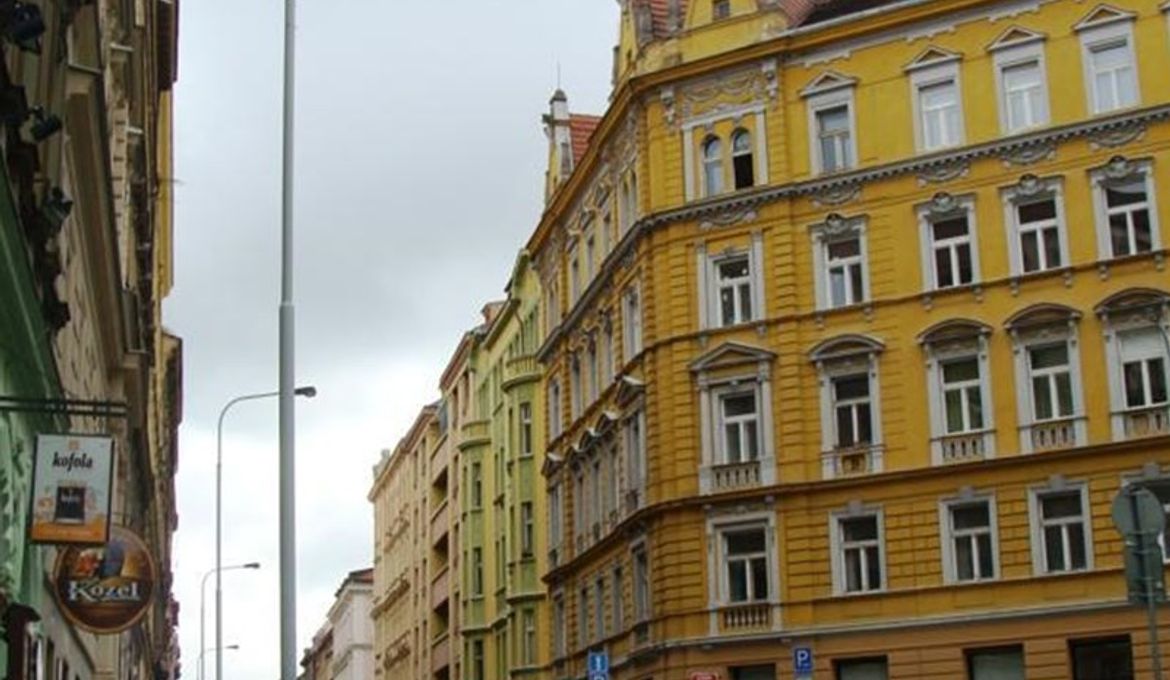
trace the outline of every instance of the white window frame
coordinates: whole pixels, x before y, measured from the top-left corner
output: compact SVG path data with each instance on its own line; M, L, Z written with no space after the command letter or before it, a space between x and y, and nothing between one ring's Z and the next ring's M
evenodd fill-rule
M703 197L710 197L717 196L727 192L727 187L724 146L726 142L720 136L713 133L710 133L704 137L699 146L701 187ZM713 144L716 148L714 154L709 152Z
M624 354L623 363L627 363L640 354L643 348L643 325L641 295L641 287L637 282L627 288L622 297L623 350Z
M611 605L612 610L613 628L616 634L624 631L625 624L624 605L624 571L619 561L612 566L611 575L612 586L611 593L612 600Z
M522 662L524 666L532 666L536 664L537 656L536 613L534 609L528 608L522 610L523 641L522 644Z
M560 557L564 557L563 545L564 527L562 496L562 483L557 480L550 483L548 490L548 507L549 523L548 538L550 551L556 550ZM556 564L561 560L555 560Z
M829 522L833 594L837 596L854 596L871 594L886 591L888 576L884 529L884 510L879 507L866 507L856 504L846 510L831 512ZM858 546L846 546L841 522L861 519L874 516L877 530L876 543L880 573L880 582L876 588L865 588L855 591L847 590L845 550ZM868 570L863 570L863 578L868 579Z
M528 401L520 403L518 407L519 431L519 456L524 458L533 456L533 420L532 403Z
M808 119L808 136L810 148L810 162L815 174L843 172L857 167L859 163L857 144L857 129L855 97L856 80L844 78L838 79L822 78L801 93L806 99L806 107ZM819 122L819 113L835 108L845 107L848 120L848 142L845 151L848 155L848 163L832 169L827 169L821 143L821 134Z
M712 196L706 191L703 161L703 147L706 140L713 135L720 136L726 145L731 141L727 134L735 127L743 127L751 133L755 144L754 156L755 186L768 185L768 156L766 122L766 102L756 101L737 106L715 106L711 112L680 121L683 150L684 199L688 202ZM727 172L727 160L730 156L726 147L721 157L723 170L721 195L728 193ZM767 61L760 67L764 73L775 73L776 61ZM637 193L635 180L634 188L635 198Z
M813 244L814 288L816 308L822 310L845 308L860 304L866 304L871 300L870 277L868 258L867 220L863 217L845 218L833 215L824 222L810 227L810 234ZM862 292L860 299L840 305L834 305L832 297L832 289L830 273L829 245L854 238L859 241L859 254L856 258L861 268Z
M744 191L758 186L756 167L756 158L753 135L751 131L741 126L735 128L729 137L729 155L730 163L729 167L731 178L731 191ZM738 187L739 181L736 165L737 159L744 156L748 157L751 176L751 182L742 187ZM746 150L736 150L736 141L744 137L748 140Z
M1117 257L1125 257L1149 255L1162 249L1156 187L1154 181L1152 161L1144 160L1132 161L1117 157L1105 166L1092 171L1090 175L1096 218L1099 260L1106 261L1114 259L1106 193L1106 186L1111 183L1125 183L1142 178L1145 184L1147 209L1149 216L1151 235L1151 251L1135 252Z
M1086 573L1094 570L1094 549L1092 507L1089 496L1088 484L1082 483L1065 482L1061 479L1057 479L1055 484L1029 489L1029 501L1033 570L1035 576L1061 575L1072 573ZM1065 493L1078 493L1081 501L1081 516L1085 546L1085 567L1080 569L1066 569L1059 571L1050 571L1047 561L1047 554L1045 541L1042 508L1043 497Z
M765 453L763 444L761 391L755 383L738 386L724 386L712 392L715 407L716 447L715 465L758 463ZM741 455L745 455L744 448L748 440L747 435L749 428L754 428L756 445L755 457L734 461L729 460L727 432L727 425L736 425L740 436L741 448ZM755 409L751 415L735 416L729 420L724 413L724 405L726 400L751 394Z
M921 205L917 209L920 228L921 260L924 282L924 290L929 292L959 290L982 283L978 230L974 198L970 196L954 197L945 194L941 194L929 203ZM972 272L972 281L965 283L958 283L940 288L935 257L936 243L933 230L935 224L958 217L961 213L967 220L967 236L962 238L948 239L948 243L952 243L956 246L964 244L969 248Z
M600 640L606 637L605 605L606 601L605 589L605 579L604 572L600 572L594 582L594 594L593 613L594 617L593 628L594 640Z
M960 58L956 56L933 60L926 64L914 65L909 68L914 121L914 131L917 149L921 152L929 152L961 146L965 143L965 124L962 81L960 74ZM946 140L934 146L927 145L926 133L925 114L922 105L922 94L925 89L942 84L951 81L956 97L956 123L958 130L952 131L956 138Z
M563 420L561 408L561 396L560 381L554 378L549 381L548 396L548 414L550 439L555 439L560 436L563 430Z
M1044 37L1038 34L1028 39L1016 41L1006 45L992 47L995 70L1001 132L1005 134L1015 134L1048 125L1051 120L1051 101L1048 84ZM1036 64L1040 79L1040 93L1043 109L1042 113L1031 125L1019 126L1012 125L1005 74L1007 70L1030 63Z
M1132 332L1146 330L1151 333L1162 334L1163 339L1170 337L1170 296L1163 298L1156 309L1141 310L1138 314L1127 313L1123 311L1112 313L1105 311L1100 313L1102 318L1105 346L1105 355L1109 386L1112 431L1113 441L1122 441L1129 438L1127 431L1127 417L1133 411L1145 409L1130 409L1127 404L1124 381L1123 368L1126 359L1123 335ZM1170 371L1170 350L1163 356Z
M634 612L633 622L637 624L649 621L653 616L653 573L647 545L644 541L632 545L630 549ZM640 556L645 565L645 574L640 574L638 557Z
M1011 271L1013 276L1018 277L1034 275L1066 269L1071 266L1067 222L1065 214L1063 182L1061 178L1041 179L1026 175L1019 183L1001 189L1004 211ZM1019 207L1041 202L1051 199L1055 209L1055 217L1050 225L1043 227L1029 226L1028 232L1051 227L1056 228L1061 262L1059 266L1046 266L1031 272L1024 272L1024 251L1022 241L1024 230L1019 220ZM1037 239L1039 255L1044 258L1043 239L1038 235Z
M818 375L822 463L822 478L833 479L843 475L840 458L841 453L861 450L860 445L843 449L837 446L835 379L865 375L868 381L871 435L871 441L868 446L870 473L880 473L884 470L882 414L882 406L878 362L882 346L874 341L863 344L853 343L847 352L834 353L831 348L826 356L816 355L812 356Z
M639 408L623 420L622 427L622 437L626 466L627 491L636 495L636 507L642 507L645 503L646 473L646 448L645 415L643 408Z
M942 500L939 505L939 522L944 572L944 582L948 584L960 584L983 583L998 580L1001 576L998 527L997 504L994 494L979 495L972 493ZM979 576L969 579L960 579L958 573L957 552L954 544L959 537L953 525L953 511L957 508L982 504L987 504L989 524L986 532L990 539L991 560L993 573L986 577ZM965 530L964 535L973 536L979 532Z
M521 509L521 535L520 533L521 553L521 557L530 557L535 555L536 545L535 520L535 511L533 501L522 501L520 505Z
M714 254L708 254L706 243L696 247L698 261L699 323L700 329L710 329L725 328L748 323L756 323L766 317L763 270L763 232L753 232L749 247L730 247ZM751 317L725 327L722 323L722 319L718 265L730 259L746 257L748 262L751 312Z
M1059 421L1072 421L1076 446L1087 444L1087 421L1085 410L1079 336L1076 317L1070 317L1065 324L1053 323L1036 326L1028 326L1011 330L1014 353L1015 393L1020 430L1019 449L1021 453L1032 453L1034 449L1032 429L1036 426ZM1041 421L1035 417L1033 375L1031 364L1031 350L1064 343L1068 356L1068 369L1072 394L1073 414Z
M943 364L971 357L977 358L980 375L980 393L984 428L961 433L963 435L982 435L983 458L995 458L995 441L996 427L995 423L988 341L985 333L979 333L975 336L951 342L925 343L924 348L927 354L927 396L931 423L932 445L932 459L935 466L944 464L943 444L946 438L960 435L960 433L947 433L943 380Z
M1079 25L1075 28L1080 34L1084 83L1087 100L1087 111L1092 115L1100 115L1141 106L1142 100L1141 79L1134 41L1133 23L1136 15L1127 14L1114 17L1108 20ZM1129 64L1133 74L1135 101L1127 104L1119 102L1113 108L1103 108L1099 107L1096 77L1093 58L1095 51L1116 45L1124 45L1129 57Z

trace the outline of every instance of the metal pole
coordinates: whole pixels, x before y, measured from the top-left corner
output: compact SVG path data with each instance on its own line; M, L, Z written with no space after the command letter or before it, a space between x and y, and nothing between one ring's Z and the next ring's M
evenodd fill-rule
M1136 537L1138 542L1137 553L1144 585L1147 614L1149 639L1151 648L1151 662L1154 673L1154 680L1163 680L1160 651L1158 641L1157 612L1154 583L1158 575L1146 573L1149 564L1148 555L1151 545L1157 548L1156 536L1148 534L1140 525ZM1139 517L1137 496L1131 489L1129 495L1132 512L1135 518Z
M280 451L279 455L280 591L280 647L282 680L296 680L296 569L295 530L295 464L294 391L295 375L294 356L293 253L294 162L295 44L295 0L285 0L283 108L281 263L281 297L279 313L279 429Z
M200 622L200 650L206 649L205 638L205 589L208 577L217 570L213 569L208 571L203 575L201 583ZM198 660L197 675L199 680L205 680L204 656L202 650Z

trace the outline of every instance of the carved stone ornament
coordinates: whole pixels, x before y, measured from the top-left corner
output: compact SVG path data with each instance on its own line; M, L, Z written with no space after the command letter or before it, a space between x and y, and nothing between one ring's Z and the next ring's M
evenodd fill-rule
M736 209L734 208L726 210L704 220L700 224L700 229L710 229L746 223L757 219L758 214L754 208L748 207Z
M1052 140L1047 140L1042 143L1009 149L1000 156L1005 166L1028 166L1042 161L1051 160L1056 157L1056 145Z
M1105 130L1091 136L1089 141L1094 150L1105 148L1115 148L1123 146L1138 140L1143 137L1146 131L1146 126L1141 122L1123 125L1117 128Z
M771 85L768 81L767 71L762 70L748 69L719 75L712 78L707 78L684 87L682 95L683 105L683 118L688 119L722 111L736 109L746 105L758 102L771 95Z
M970 170L970 163L964 159L960 159L922 170L918 175L919 185L924 186L928 184L939 184L949 182L966 176Z
M811 200L815 207L834 207L846 204L859 199L861 195L861 186L858 182L849 184L842 184L829 186L813 194Z
M1135 167L1129 160L1122 156L1113 156L1106 166L1104 172L1107 178L1113 180L1123 180L1128 178L1135 174Z
M1016 192L1019 196L1026 197L1031 197L1039 194L1044 191L1046 185L1035 175L1030 173L1022 176L1016 187Z
M961 207L958 200L952 195L946 192L939 192L932 197L929 206L930 213L934 216L944 216L958 211Z
M769 60L764 62L761 68L765 83L765 88L770 100L776 100L778 96L779 86L779 82L777 72L777 64L775 60Z
M848 235L853 232L853 228L849 220L848 220L838 213L831 213L826 217L822 227L824 236L831 239Z
M660 99L663 105L665 119L667 124L672 126L676 123L675 100L675 94L673 86L666 86L661 89L660 94Z

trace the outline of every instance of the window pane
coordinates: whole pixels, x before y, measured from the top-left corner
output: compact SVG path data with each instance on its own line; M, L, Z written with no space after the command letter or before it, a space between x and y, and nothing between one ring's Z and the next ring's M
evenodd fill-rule
M972 430L982 429L984 425L983 408L981 397L981 389L978 387L969 387L967 392L969 415L969 425Z
M1147 405L1144 386L1144 367L1141 361L1124 363L1123 370L1123 375L1127 407L1134 408Z
M1083 523L1073 524L1068 526L1068 532L1070 544L1070 569L1083 569L1087 566L1084 527Z
M972 359L950 362L943 365L943 371L944 383L949 384L974 380L979 380L979 368L977 359Z
M725 425L726 446L727 448L726 455L728 463L741 462L743 459L739 425L735 423Z
M1073 663L1073 680L1133 680L1134 674L1130 639L1127 637L1118 639L1070 643Z
M1151 391L1152 403L1163 403L1167 401L1167 373L1165 360L1161 358L1149 360L1148 364L1151 386Z
M1062 259L1058 232L1056 228L1043 229L1044 249L1047 261L1045 265L1049 268L1062 266Z
M860 255L860 243L859 239L850 239L848 240L830 242L827 246L828 254L830 260L854 257Z
M1050 386L1050 382L1047 376L1035 377L1032 382L1033 386L1034 416L1037 420L1045 420L1052 419L1054 415L1052 407L1052 398Z
M973 281L973 268L971 256L970 244L963 244L956 247L956 251L958 262L958 284L966 284Z
M846 592L856 592L863 589L862 578L861 551L855 549L845 550L844 560L845 580Z
M753 318L753 314L751 296L751 290L750 285L745 283L739 287L740 306L742 314L741 321L749 320Z
M933 224L933 233L936 241L964 236L968 234L968 222L966 216L965 216L938 221Z
M743 561L733 561L728 564L729 599L733 602L741 602L747 600L748 595L747 590L747 564Z
M1021 224L1026 224L1034 222L1055 220L1056 216L1055 200L1049 199L1047 200L1025 204L1018 206L1018 211L1019 219Z
M973 538L968 536L955 538L955 556L956 578L961 581L971 580L975 578L974 567Z
M768 583L767 562L765 558L760 557L751 560L752 591L754 600L766 600L768 597Z
M1073 415L1073 400L1071 382L1071 376L1067 373L1063 373L1055 376L1056 389L1057 393L1057 403L1059 410L1058 416L1063 417L1067 417Z
M884 659L877 660L849 661L838 662L837 669L837 680L888 680L887 665Z
M747 258L739 258L722 262L718 266L718 272L721 280L726 280L747 277L749 273L749 264Z
M1134 227L1134 244L1136 252L1149 252L1152 248L1152 241L1151 228L1148 210L1144 209L1133 211L1131 215Z
M842 306L849 302L846 289L846 274L843 267L837 267L829 270L831 301L833 306Z
M994 565L990 534L980 534L976 539L979 549L979 576L982 578L990 578L994 577Z
M953 524L954 528L958 530L984 528L988 527L990 523L989 507L987 503L979 503L977 504L958 506L952 510Z
M1031 231L1020 234L1022 263L1024 272L1031 272L1041 270L1040 251L1037 232Z
M837 420L837 442L838 446L845 447L852 446L858 441L857 434L854 430L853 421L853 407L839 407L836 412Z
M1070 493L1053 494L1043 497L1041 501L1043 518L1047 520L1080 517L1082 510L1080 492L1075 491Z
M971 680L1025 680L1024 662L1021 648L998 650L984 650L971 652L968 657Z
M1063 532L1059 526L1045 528L1044 533L1044 539L1047 568L1049 572L1060 571L1065 571L1067 568L1064 561L1063 542Z
M863 403L856 406L857 410L858 430L856 439L856 443L872 443L873 439L872 428L871 409L869 403Z
M764 552L766 543L765 538L765 534L763 530L745 531L729 532L725 534L725 538L727 549L729 555L739 555Z
M880 589L882 584L881 571L881 567L878 548L877 546L871 546L866 548L867 560L867 585L868 589Z
M745 460L757 460L759 455L758 431L756 422L752 420L746 424L746 432L747 446L745 452Z
M937 283L938 287L948 287L956 284L955 272L953 270L951 257L949 248L940 248L935 251L936 271Z
M1110 231L1110 236L1113 252L1113 256L1118 257L1130 254L1132 250L1129 237L1129 220L1126 214L1111 215L1109 219Z
M721 321L722 325L730 325L736 323L737 319L736 315L734 295L734 290L730 288L724 288L720 293Z
M877 539L877 517L867 517L843 520L841 522L843 537L846 542L852 542Z
M850 302L857 302L865 299L865 293L862 268L860 264L855 264L849 267L851 274L853 290L853 298Z
M822 134L848 131L849 123L847 106L840 106L821 110L817 112L817 117Z
M1059 344L1030 350L1031 364L1033 369L1041 369L1057 367L1063 367L1068 365L1068 349L1066 344Z
M869 383L868 376L864 375L841 378L834 381L834 387L837 401L864 398L869 396Z
M962 404L962 392L959 390L952 390L945 393L945 403L947 431L949 433L961 432L967 429L964 420Z
M747 415L751 415L755 413L755 396L752 394L743 394L723 398L724 415L728 417Z
M1110 185L1105 187L1107 205L1111 208L1146 202L1146 186L1144 181L1140 179L1119 184Z
M733 153L745 153L751 151L751 142L750 135L745 131L740 131L735 134L732 139Z

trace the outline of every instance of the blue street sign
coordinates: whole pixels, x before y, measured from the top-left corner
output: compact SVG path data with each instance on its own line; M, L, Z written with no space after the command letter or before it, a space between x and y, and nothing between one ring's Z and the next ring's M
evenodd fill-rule
M590 673L588 680L610 680L609 676L607 672L600 672L596 673Z
M592 680L594 675L600 674L604 678L608 675L609 667L609 663L608 654L603 651L589 651L587 659L587 667L590 678Z
M798 674L811 674L813 671L813 653L810 647L795 647L793 650L793 658L794 672Z

